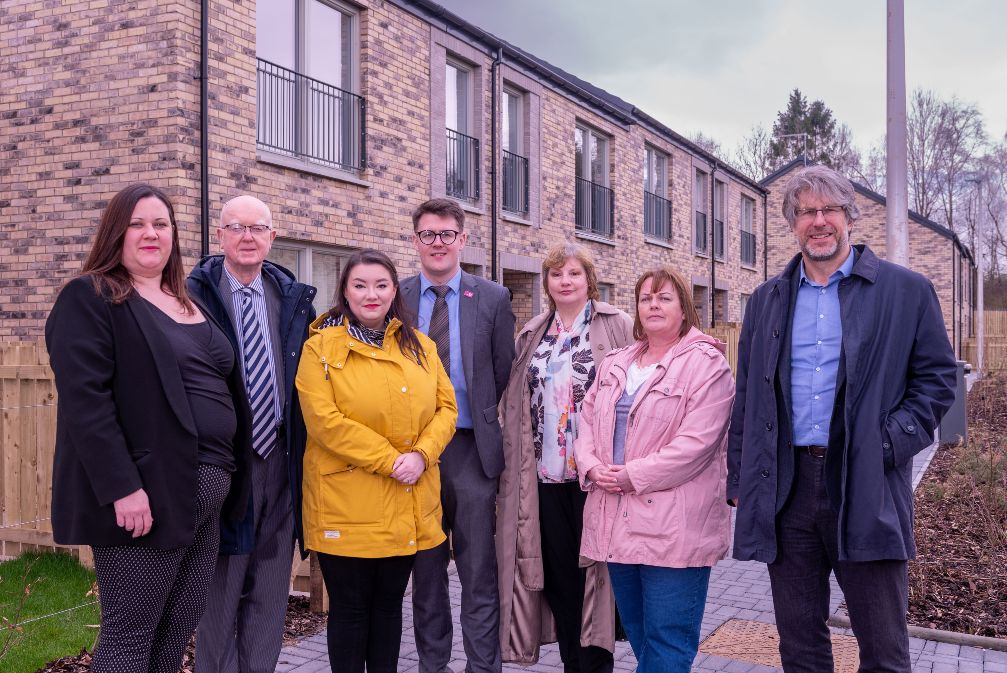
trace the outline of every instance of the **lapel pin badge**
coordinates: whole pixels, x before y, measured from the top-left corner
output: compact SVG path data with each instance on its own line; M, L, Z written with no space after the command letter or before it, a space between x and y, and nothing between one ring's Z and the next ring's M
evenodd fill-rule
M463 293L464 296L470 298L474 296L473 292L469 290L465 290Z

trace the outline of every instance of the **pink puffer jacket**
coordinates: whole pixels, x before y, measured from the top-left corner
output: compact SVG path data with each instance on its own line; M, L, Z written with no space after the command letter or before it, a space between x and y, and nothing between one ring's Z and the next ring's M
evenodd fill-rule
M615 405L625 389L626 373L644 344L640 342L609 354L602 363L596 380L585 398L574 451L583 488L588 491L581 548L582 556L598 561L671 567L708 567L724 557L729 546L730 510L725 500L727 430L736 388L720 342L693 327L665 356L650 379L638 389L629 417L624 459L635 493L624 495L609 494L591 484L586 475L595 465L612 463Z

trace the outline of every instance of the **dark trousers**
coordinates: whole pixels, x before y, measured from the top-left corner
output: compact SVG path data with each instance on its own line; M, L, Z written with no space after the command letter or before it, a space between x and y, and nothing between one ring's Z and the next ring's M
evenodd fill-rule
M395 673L399 656L402 626L402 603L415 556L400 556L381 558L355 558L318 553L319 564L329 598L327 633L329 663L332 673L363 673L366 667L367 673Z
M907 561L901 560L851 562L838 560L837 513L831 509L825 488L824 459L799 453L793 491L777 520L778 553L776 560L768 566L780 643L781 660L786 673L833 673L833 661L828 620L830 594L829 573L833 570L845 597L852 628L859 644L861 673L910 673L906 614L908 603Z
M458 430L441 456L440 468L444 531L449 535L462 590L460 623L462 628L467 673L499 673L502 667L499 638L499 599L494 534L497 479L485 477L472 431ZM421 673L449 673L452 648L452 622L447 570L450 559L449 547L446 541L437 547L417 553L413 574L413 620Z
M555 619L558 645L565 673L610 673L613 669L613 654L603 648L594 646L582 647L580 642L586 573L585 569L579 567L579 554L583 523L583 512L586 496L577 481L557 484L538 483L541 542L544 571L544 596Z
M98 640L91 666L92 673L178 673L185 648L205 608L207 591L219 546L219 515L230 486L230 473L218 467L200 464L198 473L196 530L191 546L174 549L156 549L145 547L95 546L93 550L101 611L101 622Z
M254 454L251 459L252 498L256 544L250 554L218 556L209 592L207 608L198 628L195 663L196 673L273 673L280 653L287 605L293 550L293 516L287 470L287 458L282 446L277 446L264 458Z

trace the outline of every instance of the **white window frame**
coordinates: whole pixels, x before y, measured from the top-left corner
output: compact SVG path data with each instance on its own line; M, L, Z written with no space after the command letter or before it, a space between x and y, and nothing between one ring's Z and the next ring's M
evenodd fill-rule
M701 168L695 167L693 173L693 206L692 229L693 247L695 254L705 257L710 254L710 232L712 225L707 197L707 187L710 174ZM702 241L698 240L696 235L697 223L699 213L705 216L706 230Z
M272 246L271 251L293 251L297 256L297 268L289 269L294 274L298 281L311 285L315 285L314 278L315 269L313 255L317 253L341 257L343 265L353 253L354 249L319 244L289 239L277 239ZM316 296L313 304L318 314L331 308L334 296L324 297L320 291ZM338 292L338 287L333 289ZM272 260L268 255L267 259Z

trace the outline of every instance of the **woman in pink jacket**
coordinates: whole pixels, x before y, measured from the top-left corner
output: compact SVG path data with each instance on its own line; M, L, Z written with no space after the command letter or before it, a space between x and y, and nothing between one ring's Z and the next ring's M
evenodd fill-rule
M725 496L727 427L734 397L734 382L720 342L696 329L699 321L688 284L672 269L663 267L646 272L636 283L637 314L634 327L635 344L610 353L602 363L595 383L586 396L574 454L582 485L587 492L581 554L590 559L607 562L620 615L642 673L689 671L697 650L711 567L726 554L729 545L730 515Z

